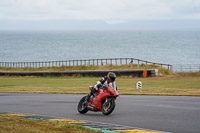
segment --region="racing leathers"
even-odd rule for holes
[[[94,86],[91,90],[90,95],[89,93],[90,96],[94,94],[96,92],[98,92],[98,90],[101,86],[106,85],[107,87],[107,84],[111,83],[107,80],[108,78],[109,77],[105,76],[103,77],[102,78],[102,79],[96,82],[98,83],[95,85]]]

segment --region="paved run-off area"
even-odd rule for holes
[[[78,102],[83,95],[49,94],[28,94],[6,93],[0,93],[0,112],[7,112],[34,115],[59,118],[60,119],[71,119],[104,123],[108,123],[112,125],[121,125],[129,127],[136,127],[139,129],[147,129],[159,131],[179,133],[196,133],[200,131],[200,97],[173,96],[144,96],[124,95],[120,95],[116,102],[116,107],[114,111],[111,115],[107,116],[102,115],[100,112],[89,112],[84,115],[77,113],[77,106]]]

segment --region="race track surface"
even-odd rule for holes
[[[116,101],[116,107],[113,113],[109,116],[105,116],[100,112],[89,112],[86,114],[79,114],[77,111],[77,106],[78,102],[83,95],[57,94],[28,94],[6,93],[0,93],[0,112],[18,113],[51,116],[74,119],[79,120],[86,120],[107,123],[116,124],[147,129],[163,131],[167,132],[180,133],[195,133],[200,132],[200,97],[174,96],[145,96],[125,95],[121,95]]]

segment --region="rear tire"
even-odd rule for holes
[[[115,107],[115,99],[114,98],[110,98],[108,101],[110,102],[106,102],[106,100],[103,104],[102,102],[102,112],[104,115],[108,115],[112,113]]]
[[[88,96],[85,96],[79,101],[78,105],[78,109],[77,107],[79,113],[84,114],[88,112],[87,106],[88,104],[88,100],[87,102]]]

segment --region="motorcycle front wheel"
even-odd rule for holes
[[[115,107],[115,99],[113,98],[108,98],[110,99],[107,98],[102,104],[102,112],[104,115],[108,115],[112,113]]]
[[[78,106],[78,112],[82,114],[84,114],[88,112],[87,105],[88,105],[87,98],[88,100],[88,96],[85,96],[79,101]]]

